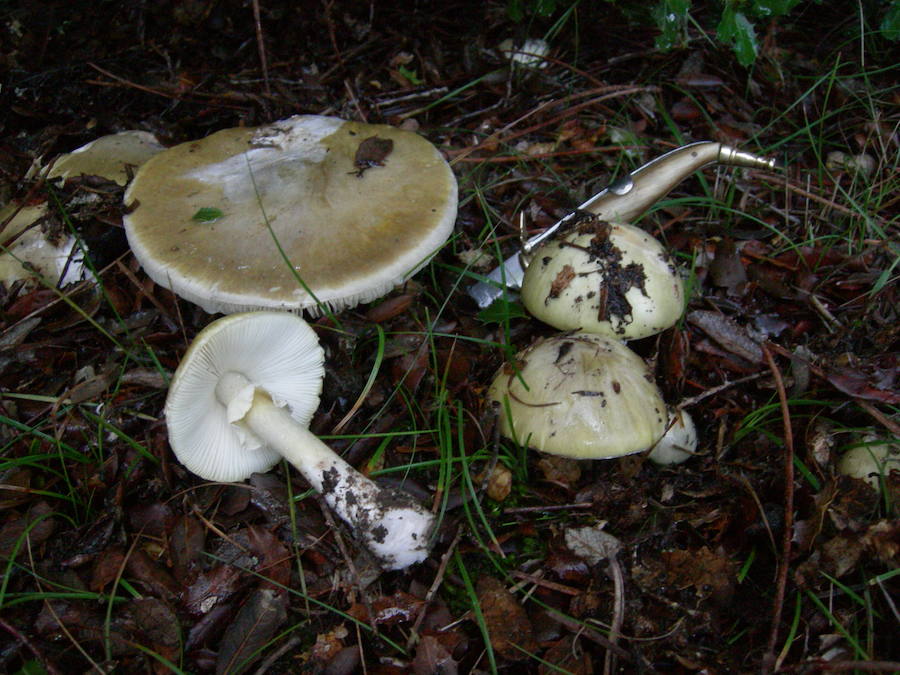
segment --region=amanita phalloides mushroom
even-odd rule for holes
[[[287,459],[325,499],[338,516],[351,526],[362,543],[373,553],[385,569],[401,569],[426,558],[434,515],[403,493],[379,486],[358,472],[306,428],[318,404],[323,374],[323,353],[313,330],[298,316],[281,312],[255,312],[231,315],[215,321],[198,334],[180,364],[170,386],[165,409],[170,444],[178,459],[192,472],[210,481],[237,481],[249,477],[251,473],[267,471],[281,458]]]
[[[27,285],[33,285],[37,278],[43,278],[44,283],[62,286],[82,279],[85,273],[83,241],[79,243],[74,235],[59,222],[54,223],[47,201],[27,205],[13,201],[0,208],[0,241],[5,247],[0,254],[0,282],[8,286],[19,280],[25,280]],[[100,137],[70,152],[59,156],[49,165],[39,169],[53,183],[61,183],[83,175],[98,176],[125,186],[134,170],[164,148],[151,133],[133,130]],[[85,193],[83,199],[98,198],[95,193]]]
[[[504,365],[497,374],[488,392],[488,397],[500,404],[500,429],[504,436],[548,453],[580,459],[612,458],[646,450],[662,437],[666,429],[666,407],[644,361],[617,339],[590,333],[572,333],[554,336],[537,342],[518,354],[513,363]]]
[[[385,125],[371,125],[322,116],[301,115],[256,128],[223,129],[201,140],[180,144],[153,158],[140,169],[124,197],[129,211],[123,220],[131,250],[151,279],[211,313],[269,309],[322,311],[322,305],[337,310],[375,299],[419,270],[452,233],[457,207],[457,184],[452,171],[438,150],[420,135]]]
[[[532,253],[523,279],[521,295],[525,306],[534,317],[561,330],[580,330],[608,335],[627,340],[641,338],[661,332],[675,324],[684,309],[683,282],[676,267],[660,243],[641,229],[631,225],[605,222],[585,213],[585,218],[566,232],[550,239]]]
[[[837,465],[838,473],[866,481],[875,491],[880,490],[882,478],[888,476],[892,471],[900,471],[900,444],[883,440],[872,434],[867,434],[859,444],[842,454]]]

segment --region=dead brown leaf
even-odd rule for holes
[[[268,588],[260,588],[253,592],[225,631],[220,644],[216,667],[217,675],[225,674],[236,675],[246,671],[253,663],[263,656],[262,646],[266,645],[286,618],[287,612],[287,597],[284,592]]]
[[[489,576],[482,576],[477,583],[478,600],[493,649],[505,659],[516,661],[528,658],[527,652],[533,653],[537,647],[531,623],[524,608],[520,605],[515,597],[500,580]]]

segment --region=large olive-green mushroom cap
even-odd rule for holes
[[[551,239],[533,253],[524,275],[521,294],[526,308],[538,319],[561,330],[583,330],[628,339],[636,339],[659,333],[675,324],[682,313],[684,305],[683,283],[676,267],[659,242],[641,229],[630,225],[594,221],[581,224],[560,236]]]
[[[132,250],[151,279],[211,312],[230,312],[254,308],[313,309],[321,302],[336,309],[372,300],[415,273],[443,243],[452,231],[457,207],[457,187],[453,173],[436,148],[416,134],[382,125],[370,125],[321,116],[297,116],[264,127],[225,129],[204,139],[172,147],[143,166],[125,195],[126,205],[133,210],[124,219]]]
[[[618,340],[597,334],[575,333],[555,336],[537,342],[517,355],[514,366],[506,364],[496,376],[488,392],[489,399],[500,403],[501,432],[504,436],[548,453],[580,459],[612,458],[645,450],[657,442],[666,430],[666,407],[644,361]]]

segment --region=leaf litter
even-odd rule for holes
[[[897,434],[898,372],[895,124],[875,104],[890,99],[889,70],[864,73],[876,96],[852,94],[849,80],[810,89],[808,76],[831,62],[862,70],[855,41],[828,54],[799,29],[811,22],[850,29],[839,3],[816,5],[822,17],[797,16],[797,27],[770,25],[756,71],[744,71],[697,39],[675,52],[634,51],[647,40],[615,5],[575,6],[579,21],[561,24],[545,69],[511,70],[493,44],[525,27],[511,22],[501,3],[405,10],[327,3],[314,15],[258,2],[266,70],[249,56],[258,43],[246,6],[203,2],[179,5],[122,3],[101,18],[72,10],[52,28],[29,7],[15,8],[0,28],[13,103],[0,114],[0,200],[48,204],[47,230],[79,233],[94,270],[68,286],[16,283],[0,290],[0,439],[2,671],[167,671],[167,662],[192,672],[468,672],[515,668],[528,672],[599,672],[614,654],[621,672],[738,672],[776,662],[784,670],[897,670],[896,611],[900,475],[884,474],[878,490],[834,470],[840,453],[869,434],[888,440]],[[212,318],[148,281],[126,248],[120,187],[82,176],[51,188],[29,171],[31,165],[119,128],[146,128],[172,145],[225,127],[266,123],[300,111],[417,128],[451,157],[462,189],[456,237],[423,273],[379,302],[340,316],[342,330],[321,319],[315,325],[329,353],[329,379],[314,429],[352,463],[410,488],[442,514],[433,552],[427,562],[404,573],[374,574],[352,541],[346,558],[302,479],[279,468],[239,486],[204,485],[178,465],[168,448],[161,411],[166,385],[192,337]],[[520,211],[534,234],[626,170],[685,141],[706,138],[781,154],[789,168],[783,175],[711,170],[686,182],[639,225],[660,236],[689,274],[693,292],[684,323],[660,337],[631,345],[651,363],[669,402],[686,401],[701,431],[700,453],[679,468],[657,469],[640,456],[605,462],[559,461],[494,440],[495,412],[484,406],[484,387],[505,356],[550,331],[529,319],[514,297],[481,313],[465,295],[467,257],[478,275],[516,250]],[[784,409],[764,350],[774,354],[796,447],[792,528],[785,532]],[[826,165],[798,127],[849,158],[867,157],[866,174],[846,159]],[[356,157],[360,174],[389,161],[391,149],[371,140]],[[584,43],[579,32],[601,14],[608,37]],[[771,579],[783,564],[789,571],[784,597],[776,596]],[[610,541],[618,547],[619,587],[610,564]],[[202,221],[218,216],[218,206],[202,204]],[[794,541],[790,560],[781,559],[783,537]],[[357,406],[357,398],[373,370],[374,382]],[[535,18],[534,29],[550,30],[549,19]]]

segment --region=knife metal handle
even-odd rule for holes
[[[693,172],[709,165],[716,164],[771,170],[775,169],[775,160],[758,156],[717,142],[701,141],[680,147],[656,158],[612,183],[579,206],[577,211],[572,212],[541,233],[530,238],[524,244],[521,251],[509,257],[497,268],[486,276],[490,283],[484,281],[473,284],[468,291],[480,308],[487,307],[503,293],[504,288],[520,289],[524,273],[522,253],[526,255],[554,234],[581,211],[588,211],[606,220],[630,223]]]

